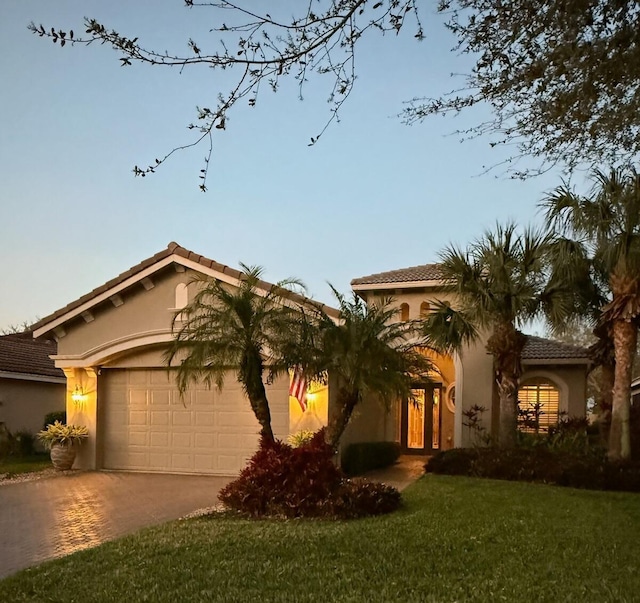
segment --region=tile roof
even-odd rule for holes
[[[54,341],[42,340],[33,340],[31,331],[22,333],[0,336],[0,371],[14,373],[20,373],[33,375],[64,378],[64,372],[54,366],[54,361],[48,357],[57,353],[57,345]]]
[[[525,360],[580,359],[584,359],[588,357],[586,348],[570,344],[544,338],[528,335],[527,340],[522,353],[522,359]]]
[[[438,264],[426,264],[395,270],[377,273],[353,279],[350,285],[368,285],[392,283],[400,283],[420,281],[426,281],[441,280],[441,276]]]
[[[193,252],[181,246],[175,242],[171,242],[165,249],[144,260],[102,285],[35,323],[31,328],[36,330],[89,302],[97,296],[106,292],[164,259],[174,255],[181,257],[236,279],[241,278],[242,272]],[[319,303],[300,295],[291,293],[289,298],[298,302],[305,302]],[[319,304],[327,314],[337,317],[339,312],[330,306]],[[266,281],[260,281],[259,286],[264,289],[268,290],[275,285]]]

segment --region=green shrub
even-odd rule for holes
[[[312,440],[314,436],[314,432],[310,430],[302,430],[290,435],[287,439],[289,445],[295,448],[308,443]]]
[[[439,453],[430,459],[425,466],[426,472],[518,481],[541,482],[570,487],[600,490],[612,490],[640,492],[640,463],[636,461],[614,462],[608,461],[604,454],[594,453],[577,455],[560,450],[553,450],[543,445],[531,448],[521,448],[505,449],[493,447],[466,449],[454,449]]]
[[[53,424],[57,421],[63,424],[66,424],[66,411],[55,411],[46,414],[44,418],[44,422],[43,427],[46,431],[48,424]]]
[[[630,428],[631,450],[631,455],[633,459],[640,461],[640,400],[631,405],[630,412]]]
[[[4,422],[0,422],[0,459],[3,459],[10,455],[13,447],[13,437],[11,433],[6,426]]]
[[[348,480],[333,461],[333,449],[324,442],[324,429],[314,435],[311,441],[295,448],[281,441],[271,442],[263,438],[258,449],[238,478],[226,486],[221,492],[219,498],[226,507],[248,517],[314,517],[346,519],[387,513],[399,507],[400,495],[395,488],[362,480]]]
[[[24,457],[32,456],[35,452],[35,436],[31,432],[24,430],[18,432],[14,435],[13,450],[13,456]]]
[[[364,443],[356,443],[348,445],[341,458],[341,465],[344,472],[349,476],[360,475],[371,470],[386,467],[394,463],[400,455],[400,445],[394,442],[368,442]]]

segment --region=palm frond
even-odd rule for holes
[[[442,354],[460,353],[464,347],[478,339],[478,331],[473,321],[462,311],[457,311],[452,308],[449,302],[437,300],[430,301],[431,311],[423,320],[422,333],[424,337],[423,341],[426,346]]]

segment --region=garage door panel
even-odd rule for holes
[[[165,369],[103,369],[100,379],[99,401],[104,464],[105,468],[150,471],[167,471],[197,473],[237,474],[257,448],[260,428],[241,389],[234,380],[228,379],[223,392],[203,386],[190,388],[181,398],[174,383],[167,380]],[[288,397],[283,395],[283,410],[273,405],[274,431],[278,433],[288,426]]]
[[[218,414],[218,419],[221,430],[227,427],[238,428],[251,426],[252,427],[259,427],[257,421],[253,415],[236,411],[220,411]]]
[[[170,442],[170,438],[168,432],[151,432],[149,438],[149,443],[151,447],[155,448],[159,447],[165,449],[169,446]]]
[[[147,411],[143,410],[131,410],[129,413],[129,425],[134,426],[148,425],[148,415]]]
[[[171,421],[172,425],[177,427],[184,426],[190,426],[192,422],[191,412],[179,410],[174,410],[171,414]]]
[[[171,402],[171,392],[166,390],[153,391],[152,389],[150,397],[151,404],[154,406],[170,406]]]
[[[149,446],[150,442],[150,434],[146,431],[131,429],[129,432],[128,442],[129,446],[134,447],[136,446],[141,447],[145,447]]]
[[[218,439],[215,434],[211,433],[195,433],[194,436],[194,444],[196,449],[200,449],[204,450],[209,451],[213,450],[216,446],[219,446]]]
[[[217,457],[217,464],[219,469],[223,471],[236,472],[237,468],[241,461],[237,456],[219,455]]]
[[[149,452],[149,465],[152,467],[168,467],[170,464],[170,454],[166,452]]]
[[[152,410],[150,413],[150,426],[168,426],[170,423],[170,416],[171,416],[169,411],[162,411]]]
[[[208,406],[213,404],[216,400],[215,389],[199,389],[195,391],[194,400],[195,404],[199,406],[203,405]]]
[[[192,433],[179,433],[173,432],[171,435],[171,444],[172,449],[185,448],[191,448],[192,444]]]
[[[215,415],[213,411],[196,411],[195,418],[195,424],[198,426],[213,426],[215,421]]]
[[[131,389],[129,397],[131,407],[132,406],[136,406],[147,407],[147,397],[148,391],[145,389]]]

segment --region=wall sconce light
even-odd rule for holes
[[[86,396],[81,386],[76,385],[74,390],[71,396],[73,402],[75,406],[80,407],[78,406],[83,406]]]

